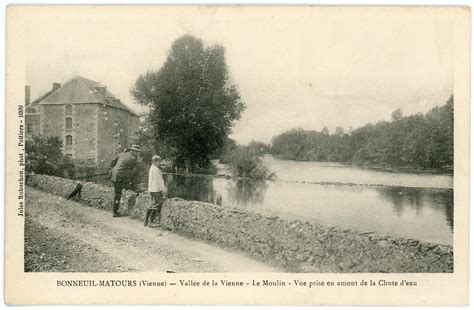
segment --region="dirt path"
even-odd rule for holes
[[[279,268],[267,265],[248,257],[241,253],[232,252],[198,241],[185,238],[158,228],[144,227],[141,222],[124,217],[114,219],[109,212],[84,206],[78,203],[65,200],[59,197],[28,187],[26,193],[25,252],[25,271],[32,271],[114,272],[125,271],[207,272],[283,272]]]

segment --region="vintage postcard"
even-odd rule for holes
[[[5,303],[10,304],[155,304],[234,305],[468,305],[469,237],[470,7],[284,6],[122,6],[12,5],[7,8],[6,131]]]

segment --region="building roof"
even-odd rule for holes
[[[51,91],[32,102],[43,105],[67,104],[97,103],[127,111],[135,115],[138,115],[130,109],[106,89],[106,87],[99,83],[80,76],[76,76],[57,89],[58,90]]]
[[[25,107],[26,111],[26,113],[30,114],[39,112],[38,111],[37,108],[38,107],[38,103],[45,99],[46,98],[53,93],[57,89],[52,89],[47,92],[39,97],[35,100]]]
[[[50,95],[55,91],[57,90],[53,89],[51,90],[50,90],[32,102],[31,101],[31,105],[35,105],[37,104],[46,98]]]

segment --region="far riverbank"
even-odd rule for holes
[[[381,166],[366,164],[362,165],[349,162],[333,162],[341,165],[376,171],[380,171],[390,173],[402,173],[425,174],[434,174],[453,175],[454,167],[448,167],[441,169],[432,169],[416,167],[401,167]],[[323,163],[329,164],[332,162],[322,161],[298,160],[286,159],[281,156],[269,154],[264,154],[264,156],[271,156],[278,159],[287,161],[300,162]]]

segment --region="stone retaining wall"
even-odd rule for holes
[[[172,198],[163,203],[162,220],[164,228],[190,237],[208,241],[223,246],[243,251],[267,261],[273,262],[283,266],[290,271],[300,272],[453,272],[453,251],[451,246],[439,245],[408,239],[390,237],[368,232],[360,232],[321,225],[315,222],[290,220],[204,203]],[[102,185],[82,182],[83,186],[79,201],[88,206],[111,210],[112,189]],[[45,175],[31,175],[27,185],[62,196],[68,195],[78,182]],[[149,195],[145,193],[138,195],[129,191],[124,191],[120,211],[133,218],[143,220],[146,209],[150,202]]]

